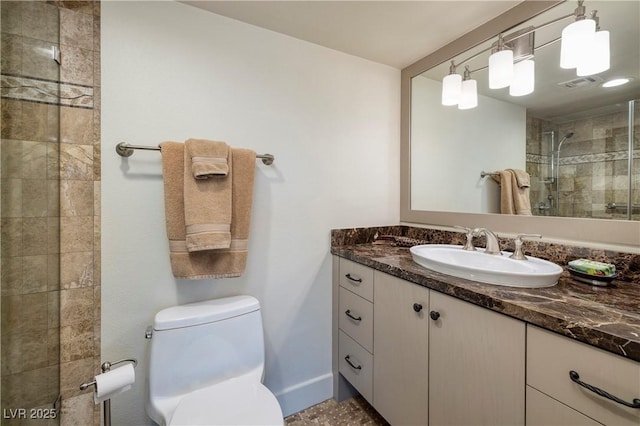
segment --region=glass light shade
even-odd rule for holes
[[[493,53],[489,58],[489,87],[492,89],[498,89],[510,86],[513,76],[513,52],[510,50],[503,50]]]
[[[450,74],[445,76],[442,82],[442,105],[448,106],[452,105],[456,105],[460,102],[462,77],[458,74]]]
[[[577,76],[587,76],[596,74],[608,70],[610,67],[610,37],[608,31],[599,31],[595,33],[592,44],[589,48],[589,53],[583,56],[577,68]]]
[[[514,77],[509,89],[510,96],[523,96],[531,93],[534,91],[535,83],[535,61],[528,59],[514,64]]]
[[[477,107],[478,103],[477,88],[477,84],[476,80],[469,79],[462,81],[462,88],[460,101],[457,107],[462,110],[469,109]]]
[[[595,34],[596,22],[591,19],[583,19],[572,23],[563,29],[561,39],[561,50],[560,67],[566,69],[576,68],[582,62],[582,58],[588,55],[593,42],[593,38]]]

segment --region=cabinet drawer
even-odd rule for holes
[[[373,302],[373,269],[346,259],[340,258],[340,286],[348,289],[354,293],[372,302]]]
[[[555,426],[559,425],[568,426],[597,426],[602,425],[588,417],[527,385],[526,390],[526,426]]]
[[[600,396],[572,381],[568,372],[573,371],[579,373],[579,380],[601,389],[617,397],[630,403],[636,398],[640,398],[640,363],[607,352],[533,326],[527,326],[527,381],[530,386],[606,425],[640,425],[640,409],[633,409]]]
[[[340,289],[339,316],[339,328],[352,338],[369,352],[373,354],[373,304],[346,289],[341,287]]]
[[[373,404],[373,356],[342,331],[339,331],[339,371],[360,393],[366,400]]]

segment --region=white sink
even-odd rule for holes
[[[428,269],[445,274],[478,282],[505,286],[531,288],[549,287],[555,285],[562,272],[562,268],[554,263],[533,257],[527,255],[527,260],[516,260],[508,258],[512,253],[504,252],[500,255],[486,254],[482,248],[472,251],[463,250],[461,245],[451,245],[429,244],[410,247],[410,251],[414,262]]]

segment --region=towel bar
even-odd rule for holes
[[[123,157],[128,157],[132,155],[135,150],[143,150],[160,151],[160,146],[148,146],[132,145],[125,142],[121,142],[117,144],[115,149],[117,154]],[[256,154],[256,158],[262,159],[263,164],[268,165],[272,165],[275,157],[271,154]]]
[[[489,172],[481,171],[480,177],[483,178],[489,176],[499,176],[499,173],[495,172]]]

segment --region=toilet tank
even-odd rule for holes
[[[264,340],[259,301],[252,296],[235,296],[167,308],[157,313],[154,323],[149,356],[149,399],[173,397],[232,378],[241,376],[250,377],[258,382],[262,380],[264,368]]]

